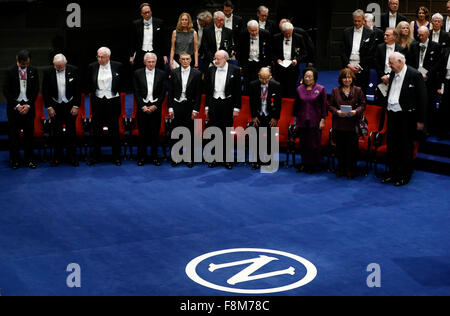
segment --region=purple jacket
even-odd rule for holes
[[[305,85],[298,86],[296,100],[293,114],[296,118],[296,126],[303,128],[308,126],[306,122],[309,121],[309,127],[318,128],[321,120],[327,117],[327,98],[326,89],[322,86],[318,84],[315,84],[310,91],[306,89]]]

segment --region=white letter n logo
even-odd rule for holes
[[[295,270],[292,266],[287,269],[274,272],[256,275],[251,275],[263,267],[271,262],[279,259],[262,255],[257,258],[241,261],[239,261],[223,264],[218,265],[211,263],[209,267],[209,271],[213,272],[220,269],[243,265],[252,264],[248,267],[232,277],[227,281],[228,284],[233,285],[240,283],[263,279],[287,274],[291,275],[295,275]]]

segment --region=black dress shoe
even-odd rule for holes
[[[143,159],[142,159],[138,160],[137,166],[138,165],[140,167],[144,166],[145,162]]]
[[[261,168],[259,164],[256,163],[252,165],[252,170],[257,170]]]
[[[117,160],[115,160],[114,164],[117,166],[121,166],[122,165],[122,161],[119,159]]]
[[[53,160],[51,163],[51,167],[56,167],[60,165],[60,161],[58,160]]]
[[[152,164],[155,166],[159,166],[157,167],[161,166],[161,162],[160,164],[159,160],[155,159],[152,161]]]
[[[14,170],[18,170],[20,167],[20,163],[18,162],[11,162],[11,168]]]
[[[214,162],[208,164],[208,168],[215,168],[216,167],[216,163]]]
[[[383,184],[390,184],[395,182],[395,178],[392,176],[388,176],[384,178],[381,182]]]
[[[394,183],[394,186],[399,187],[404,186],[408,184],[409,184],[410,180],[410,178],[402,178],[400,179]]]
[[[33,170],[37,168],[37,167],[36,163],[32,162],[29,162],[28,164],[28,168],[30,169],[34,169]]]
[[[225,163],[225,168],[228,170],[232,170],[233,169],[232,164],[228,163]]]
[[[173,167],[174,168],[179,166],[180,164],[181,163],[172,162],[171,167]]]
[[[187,167],[191,169],[192,168],[194,167],[194,163],[190,162],[192,163],[187,163]]]
[[[96,159],[89,159],[87,163],[88,166],[93,166],[98,163],[98,160]]]

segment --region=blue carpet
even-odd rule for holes
[[[105,163],[92,168],[84,166],[51,168],[43,164],[36,170],[21,169],[15,172],[8,168],[7,153],[0,153],[0,287],[2,295],[159,295],[195,296],[228,294],[197,285],[185,275],[185,267],[192,259],[209,252],[233,248],[262,248],[283,251],[306,258],[314,264],[319,273],[309,285],[279,294],[292,296],[315,295],[450,295],[450,258],[449,177],[416,171],[411,185],[401,188],[383,185],[371,176],[350,182],[326,173],[311,175],[298,174],[292,169],[282,169],[274,175],[264,175],[240,165],[231,171],[223,169],[208,169],[204,164],[191,169],[183,167],[175,169],[166,164],[159,168],[151,166],[140,168],[133,162],[126,162],[119,168]],[[81,266],[81,289],[71,289],[66,286],[66,268],[72,262]],[[375,262],[381,266],[381,288],[368,288],[366,266]],[[267,286],[277,286],[277,277],[264,281]]]

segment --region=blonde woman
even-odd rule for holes
[[[172,33],[171,47],[170,58],[170,69],[172,70],[179,67],[178,62],[175,62],[179,60],[180,53],[185,52],[191,55],[195,68],[198,68],[198,36],[197,32],[193,29],[193,22],[190,14],[186,13],[182,13],[179,18],[176,29]]]
[[[414,41],[413,33],[411,31],[410,26],[408,22],[404,21],[400,22],[396,28],[396,30],[399,35],[397,40],[397,44],[398,44],[405,48],[409,49],[411,45]]]

